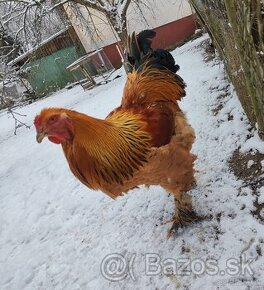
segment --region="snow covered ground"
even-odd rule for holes
[[[17,135],[13,135],[13,119],[4,112],[0,113],[0,280],[0,289],[12,290],[33,289],[189,289],[264,289],[264,225],[252,216],[254,197],[249,187],[241,187],[242,181],[238,180],[229,169],[228,160],[239,146],[243,152],[256,148],[264,154],[264,146],[255,134],[246,141],[249,125],[236,95],[226,79],[222,64],[215,60],[205,64],[203,43],[208,36],[204,36],[175,50],[173,54],[181,68],[180,74],[187,83],[187,96],[180,105],[187,115],[196,132],[197,138],[193,151],[199,156],[196,165],[197,187],[191,191],[196,211],[211,218],[185,229],[167,241],[166,237],[174,207],[172,198],[160,187],[134,189],[128,194],[113,201],[102,193],[89,190],[77,181],[70,172],[60,147],[47,141],[40,145],[36,143],[34,126],[29,130],[24,127],[20,128]],[[28,115],[22,119],[31,125],[34,117],[42,108],[52,106],[71,108],[100,118],[104,117],[119,104],[126,76],[121,70],[122,77],[85,93],[79,86],[69,90],[65,90],[30,105],[20,108],[17,112]]]

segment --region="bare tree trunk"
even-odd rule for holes
[[[121,43],[121,45],[125,48],[128,35],[126,22],[126,18],[124,19],[120,19],[121,24],[122,23],[121,27],[119,27],[117,26],[116,17],[115,15],[106,15],[107,18],[109,22],[120,39]]]
[[[106,17],[107,17],[110,23],[120,39],[121,43],[121,44],[124,48],[126,45],[128,35],[127,26],[127,11],[129,6],[131,2],[131,0],[126,0],[126,3],[121,13],[118,13],[117,9],[113,9],[108,13],[106,13]]]

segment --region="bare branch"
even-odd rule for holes
[[[16,115],[24,117],[28,116],[26,115],[24,115],[14,111],[13,110],[12,108],[8,108],[8,114],[12,114],[11,115],[15,122],[14,135],[16,135],[17,131],[17,129],[23,126],[27,128],[28,129],[30,129],[30,126],[23,122],[19,119],[16,116]]]
[[[124,18],[125,17],[129,6],[131,2],[131,0],[124,0],[122,1],[121,2],[121,3],[123,7],[122,8],[121,14]]]
[[[111,7],[110,8],[110,4],[106,6],[104,2],[100,1],[97,2],[89,0],[75,0],[71,2],[74,2],[80,4],[89,8],[91,8],[99,11],[105,14],[108,14]],[[104,5],[102,5],[103,3]]]

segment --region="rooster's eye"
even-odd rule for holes
[[[49,123],[52,123],[56,121],[56,117],[54,116],[53,116],[49,118]]]

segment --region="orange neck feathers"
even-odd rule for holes
[[[152,68],[148,68],[147,66],[140,72],[134,71],[128,74],[128,76],[123,96],[122,103],[122,107],[125,108],[130,107],[136,104],[141,105],[147,103],[153,103],[162,101],[175,103],[185,96],[185,85],[179,76],[169,71],[162,71],[158,69]]]
[[[147,161],[148,156],[151,146],[151,136],[145,131],[146,125],[139,116],[128,112],[116,112],[105,120],[96,119],[73,111],[66,111],[66,113],[72,121],[75,133],[72,144],[68,143],[63,144],[64,152],[74,174],[84,183],[91,188],[96,189],[100,188],[102,182],[112,183],[111,182],[122,184],[124,180],[132,177],[135,171]]]

